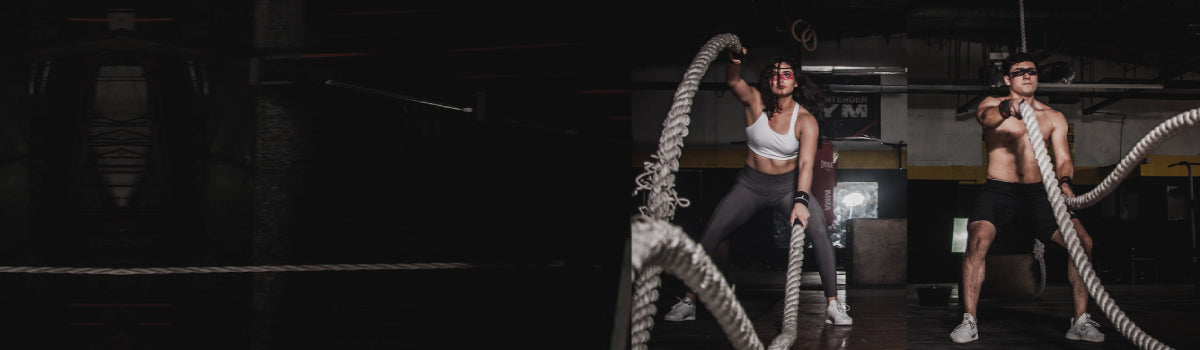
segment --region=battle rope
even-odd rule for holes
[[[649,338],[649,332],[653,325],[654,302],[657,298],[657,292],[641,287],[642,282],[652,278],[657,285],[657,272],[661,271],[670,273],[680,278],[712,312],[715,318],[735,348],[741,350],[761,350],[763,346],[747,316],[723,276],[703,249],[678,227],[662,220],[653,219],[643,215],[636,215],[632,221],[632,267],[638,279],[635,290],[641,293],[634,296],[633,316],[631,331],[632,350],[647,350],[645,343]]]
[[[674,189],[674,174],[679,168],[678,160],[684,137],[689,133],[687,127],[690,122],[689,111],[701,80],[711,62],[724,50],[741,50],[740,40],[734,35],[726,33],[715,36],[706,43],[695,57],[685,72],[684,77],[675,93],[672,106],[664,123],[657,153],[650,156],[658,162],[645,162],[645,171],[636,178],[637,188],[634,193],[644,190],[649,190],[646,205],[639,207],[640,212],[653,218],[668,219],[673,218],[676,203],[685,208],[689,204],[686,200],[678,198]]]
[[[397,270],[426,270],[449,269],[494,268],[536,267],[563,267],[563,262],[554,262],[547,264],[495,263],[474,263],[446,262],[441,263],[370,264],[336,264],[290,265],[243,266],[187,267],[114,268],[74,267],[32,267],[0,266],[0,273],[58,274],[93,275],[128,275],[173,274],[222,273],[296,272],[317,271]]]
[[[1067,213],[1068,203],[1091,205],[1100,199],[1073,201],[1065,198],[1058,188],[1058,184],[1033,108],[1028,104],[1022,104],[1020,108],[1043,180],[1043,185],[1051,203],[1062,234],[1077,270],[1084,281],[1090,295],[1103,310],[1122,335],[1142,349],[1172,349],[1145,333],[1130,320],[1129,320],[1110,297],[1098,280],[1086,255],[1079,242],[1076,231]],[[1150,151],[1184,126],[1194,126],[1200,117],[1200,109],[1194,109],[1178,115],[1160,124],[1138,143],[1120,164],[1139,162]],[[1097,197],[1110,191],[1111,184],[1128,174],[1128,169],[1122,170],[1119,165],[1098,187],[1086,193],[1092,197]]]
[[[678,168],[678,159],[683,137],[687,135],[688,113],[700,81],[712,60],[723,50],[741,50],[741,45],[737,37],[731,34],[722,34],[712,37],[694,58],[676,92],[674,102],[665,121],[658,152],[652,155],[658,162],[645,162],[646,171],[636,178],[637,188],[634,193],[648,189],[647,204],[638,208],[641,213],[632,218],[632,244],[631,248],[634,292],[631,316],[631,345],[634,350],[645,350],[655,311],[654,302],[658,299],[659,273],[667,272],[679,277],[708,307],[734,347],[740,350],[760,350],[763,346],[740,304],[723,276],[702,248],[678,227],[667,222],[674,216],[674,205],[687,206],[687,200],[678,198],[674,191],[674,173]],[[790,241],[784,312],[783,329],[770,345],[771,350],[789,349],[795,340],[798,321],[800,278],[803,255],[804,227],[795,224]]]
[[[1039,289],[1034,293],[1034,298],[1040,297],[1044,290],[1046,282],[1046,271],[1044,259],[1045,247],[1044,243],[1035,238],[1034,241],[1033,254],[1035,259],[1038,263],[1040,270],[1040,274]]]
[[[1095,204],[1115,190],[1117,184],[1129,175],[1151,151],[1184,128],[1196,126],[1200,117],[1200,109],[1192,109],[1165,120],[1153,129],[1137,143],[1133,147],[1129,153],[1115,166],[1114,170],[1093,189],[1085,194],[1078,194],[1073,198],[1066,198],[1065,201],[1068,208],[1077,209],[1089,207]]]
[[[785,288],[785,301],[782,330],[780,334],[774,339],[769,348],[773,350],[783,350],[791,348],[797,336],[799,305],[799,293],[801,282],[802,265],[804,260],[803,247],[805,234],[803,225],[794,225],[792,229],[789,248],[789,257]]]

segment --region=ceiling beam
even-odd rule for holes
[[[1189,62],[1179,65],[1174,68],[1160,74],[1154,81],[1161,84],[1174,78],[1190,71],[1200,66],[1200,58],[1193,57]],[[1122,95],[1108,98],[1083,109],[1081,114],[1086,115],[1094,114],[1101,109],[1128,97],[1127,93]]]

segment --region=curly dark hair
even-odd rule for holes
[[[799,67],[792,58],[784,56],[778,56],[773,58],[764,66],[759,75],[759,83],[757,87],[764,106],[763,112],[769,115],[780,110],[778,102],[770,88],[769,80],[779,68],[781,63],[786,63],[793,68],[793,74],[798,84],[797,88],[793,90],[792,97],[820,121],[824,108],[824,95],[817,84],[800,71]]]
[[[1034,62],[1036,68],[1036,64],[1032,55],[1026,52],[1018,52],[1005,58],[1002,64],[1003,74],[1007,75],[1009,72],[1012,66],[1018,63],[1027,61]]]

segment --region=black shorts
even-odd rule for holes
[[[988,221],[995,226],[997,234],[1008,232],[1011,228],[1024,229],[1031,233],[1044,244],[1049,244],[1052,234],[1059,229],[1051,204],[1041,182],[1028,184],[1014,183],[988,179],[980,191],[976,198],[969,222]],[[1070,217],[1075,218],[1074,213],[1068,210]]]

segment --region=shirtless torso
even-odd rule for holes
[[[1034,151],[1028,139],[1028,130],[1023,120],[1016,118],[1007,118],[994,127],[983,126],[983,135],[988,156],[987,178],[1008,182],[1023,183],[1036,183],[1042,181]],[[1044,142],[1052,148],[1065,147],[1067,125],[1064,115],[1035,99],[1030,98],[1025,100],[1032,104]],[[980,104],[980,108],[995,107],[1004,99],[990,96]],[[1051,153],[1056,159],[1062,156],[1056,151]]]

